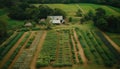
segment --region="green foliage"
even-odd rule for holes
[[[2,49],[5,49],[1,52],[0,57],[3,57],[1,58],[0,59],[0,60],[4,58],[4,57],[12,47],[19,39],[23,34],[25,32],[22,32],[20,33],[15,37],[14,38],[11,42],[10,40],[10,43],[5,45],[6,46]]]
[[[0,29],[1,33],[0,34],[0,38],[2,38],[7,35],[7,22],[1,18],[0,19]]]
[[[20,42],[19,46],[17,47],[13,53],[10,58],[6,63],[7,64],[3,66],[3,69],[7,69],[14,59],[23,45],[24,45],[25,41],[27,40],[30,35],[31,34],[27,34],[23,40],[24,41]]]
[[[83,13],[82,13],[81,9],[78,9],[76,13],[76,17],[77,16],[81,17]]]
[[[72,17],[69,17],[69,22],[72,22]]]
[[[63,18],[66,18],[66,14],[67,16],[66,12],[61,9],[57,8],[56,7],[53,11],[52,15],[58,16],[62,15],[60,16],[63,16]]]

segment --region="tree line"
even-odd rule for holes
[[[74,3],[89,3],[102,4],[109,5],[117,7],[120,7],[120,0],[0,0],[0,4],[1,2],[0,7],[8,6],[7,7],[9,7],[11,5],[17,4],[19,2],[24,2],[33,3],[31,4],[36,3],[43,3],[41,4],[46,3],[67,3],[65,4]]]
[[[12,7],[8,9],[8,16],[13,19],[18,20],[32,20],[36,22],[37,22],[41,19],[46,19],[48,15],[49,16],[52,15],[57,15],[55,16],[59,15],[62,15],[65,19],[66,15],[66,14],[67,13],[62,10],[58,8],[53,9],[49,7],[46,5],[41,5],[38,7],[37,7],[33,5],[31,5],[27,3],[22,3],[18,4],[16,6],[12,6]]]
[[[80,20],[81,22],[82,23],[83,23],[87,21],[92,20],[93,21],[95,26],[104,31],[116,33],[120,33],[120,29],[119,31],[120,25],[120,16],[111,15],[107,15],[105,10],[102,8],[98,8],[94,10],[96,11],[95,14],[90,10],[87,14],[83,16],[84,17]]]

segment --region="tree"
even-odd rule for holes
[[[60,16],[63,16],[63,18],[66,18],[66,14],[67,16],[66,12],[58,8],[55,8],[53,13],[51,14],[57,16],[58,16],[62,15]]]
[[[106,15],[106,11],[102,8],[97,8],[96,11],[96,17],[99,17],[97,18],[102,17],[104,18]]]
[[[96,11],[94,18],[93,16],[93,20],[95,24],[97,20],[102,18],[106,18],[106,11],[105,10],[101,8],[98,8],[94,10]]]
[[[0,38],[6,36],[7,34],[7,22],[4,22],[6,21],[0,18]]]
[[[26,15],[24,10],[19,7],[12,7],[10,11],[9,12],[8,16],[13,19],[19,20],[23,20],[27,19],[27,15]]]
[[[27,13],[26,9],[29,8],[29,4],[27,3],[21,3],[15,6],[11,6],[13,7],[9,8],[9,11],[8,16],[13,19],[20,20],[24,20],[28,19],[28,14],[27,16],[28,12]]]
[[[101,18],[97,20],[95,24],[96,26],[103,30],[107,30],[108,25],[107,21],[103,18]]]
[[[108,31],[120,33],[120,29],[119,31],[120,25],[120,16],[112,16],[114,15],[107,17],[107,19],[106,19],[108,23],[108,26],[109,30]]]
[[[46,17],[50,15],[53,13],[53,9],[52,9],[46,5],[40,5],[39,7],[39,11],[40,11],[39,15],[38,15],[40,19],[44,18],[48,18]]]
[[[87,14],[90,20],[92,20],[94,16],[94,14],[92,10],[89,10],[89,12]]]
[[[77,16],[81,17],[83,13],[82,12],[79,8],[76,13],[76,17]]]

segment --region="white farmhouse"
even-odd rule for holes
[[[50,22],[54,24],[59,24],[64,23],[64,21],[63,16],[49,16],[46,18],[50,18]]]

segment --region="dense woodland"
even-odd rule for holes
[[[7,7],[8,5],[8,7],[14,3],[21,2],[35,3],[68,3],[66,4],[71,3],[91,3],[104,4],[113,6],[118,7],[120,7],[120,0],[0,0],[0,4],[1,2],[0,6],[2,6],[2,7],[6,5]]]

